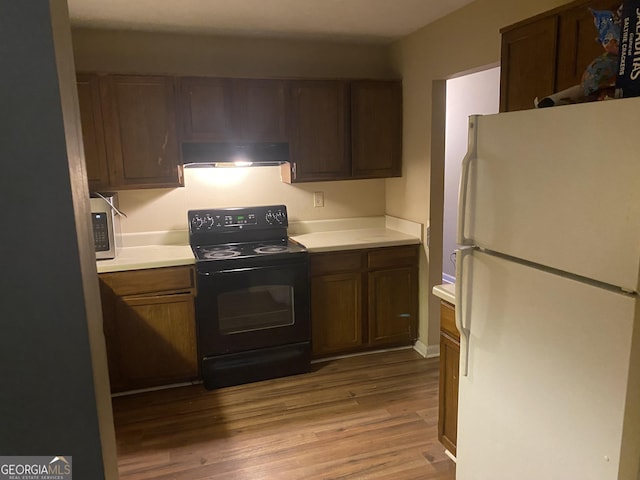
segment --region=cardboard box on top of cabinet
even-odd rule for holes
[[[624,0],[620,17],[620,23],[619,68],[616,83],[617,96],[626,97],[640,96],[640,0]]]

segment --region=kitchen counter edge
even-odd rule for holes
[[[96,260],[98,274],[126,271],[148,269],[175,266],[193,265],[196,261],[191,248],[189,245],[149,245],[147,246],[123,247],[116,252],[116,258],[109,260]]]
[[[291,239],[303,245],[311,253],[374,248],[420,244],[420,238],[388,228],[368,228],[360,229],[310,233],[290,236]],[[192,265],[196,262],[190,245],[154,245],[133,246],[120,248],[116,253],[116,259],[96,261],[98,274],[124,271],[187,265]]]
[[[369,228],[367,229],[359,229],[325,232],[310,233],[291,236],[291,239],[303,245],[311,253],[339,251],[385,247],[421,244],[420,238],[387,228]]]
[[[432,292],[435,296],[455,306],[456,302],[455,293],[455,284],[450,284],[446,283],[446,284],[437,285],[433,287]]]

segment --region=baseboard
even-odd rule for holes
[[[444,453],[455,463],[457,463],[456,457],[447,449],[445,449]]]
[[[413,346],[414,350],[426,358],[432,358],[439,357],[440,351],[439,345],[432,345],[428,346],[419,340],[417,340]]]
[[[124,396],[134,395],[136,394],[162,390],[202,384],[202,380],[194,380],[190,382],[184,382],[153,387],[124,391],[122,392],[112,393],[111,396],[113,398]]]
[[[414,343],[413,349],[419,353],[421,355],[426,358],[427,356],[428,350],[426,345],[419,340],[416,340],[415,345]]]
[[[341,359],[359,356],[368,355],[386,352],[394,351],[411,349],[411,346],[400,346],[402,347],[397,347],[382,349],[361,351],[348,354],[338,355],[330,357],[324,357],[317,359],[311,360],[311,364],[320,363]]]

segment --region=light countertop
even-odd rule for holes
[[[421,244],[422,224],[388,216],[359,219],[350,219],[314,222],[298,222],[290,228],[290,238],[304,245],[311,253],[354,249],[417,244]],[[102,273],[195,264],[195,259],[188,241],[188,233],[184,231],[171,231],[167,232],[147,232],[123,235],[123,246],[117,250],[115,260],[97,260],[97,272]]]
[[[417,244],[421,243],[419,238],[394,230],[382,227],[383,228],[374,228],[356,229],[332,231],[307,233],[293,236],[291,238],[304,246],[312,253],[355,249]]]
[[[455,284],[444,284],[433,287],[432,292],[437,297],[454,305],[456,304],[455,291]]]
[[[149,245],[145,246],[127,247],[118,249],[115,260],[97,260],[97,269],[98,273],[103,273],[132,270],[173,266],[190,265],[195,263],[195,258],[189,245]]]

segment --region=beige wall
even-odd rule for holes
[[[433,100],[432,91],[434,87],[441,97],[444,93],[444,82],[433,83],[498,64],[500,57],[500,28],[566,3],[565,0],[478,0],[410,35],[392,46],[392,61],[397,72],[403,79],[404,109],[403,156],[403,177],[386,180],[386,210],[388,214],[431,225],[433,256],[425,246],[421,271],[420,340],[427,345],[437,345],[439,322],[428,322],[428,317],[437,318],[439,302],[429,294],[431,285],[440,283],[441,261],[442,207],[443,138],[431,138],[434,127],[440,137],[444,134],[443,126],[432,123],[432,115],[439,121],[444,122],[444,111],[432,112],[432,105],[437,105],[439,110],[445,105],[442,99]],[[431,193],[436,198],[430,211]],[[442,158],[432,158],[432,149]]]
[[[261,77],[392,78],[394,74],[389,62],[388,49],[382,46],[361,45],[325,42],[276,39],[255,40],[244,38],[198,35],[81,29],[73,29],[73,36],[75,61],[78,70],[126,73],[146,73],[243,77]]]
[[[187,209],[260,205],[286,203],[290,221],[376,216],[384,214],[385,200],[378,192],[384,192],[384,180],[361,180],[334,182],[319,182],[291,185],[280,182],[279,167],[257,167],[253,168],[185,168],[185,188],[124,191],[119,192],[120,207],[128,216],[120,221],[123,233],[131,233],[187,229]],[[324,192],[325,207],[316,209],[313,205],[313,192]]]

